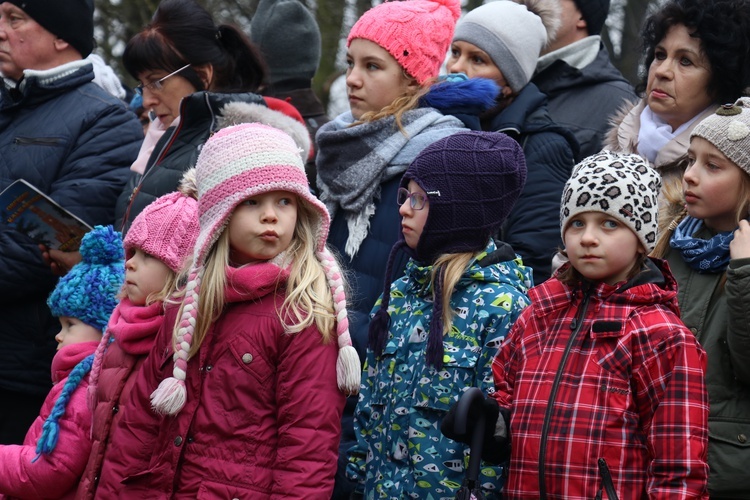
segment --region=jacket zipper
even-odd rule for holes
[[[547,442],[550,423],[554,404],[563,372],[565,368],[570,351],[582,326],[585,315],[589,304],[590,294],[589,288],[584,293],[583,301],[578,314],[572,321],[570,325],[571,333],[567,343],[555,376],[544,418],[541,437],[538,472],[539,476],[540,500],[546,500],[545,462]]]

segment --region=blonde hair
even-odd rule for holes
[[[438,257],[433,264],[430,279],[433,297],[433,302],[442,301],[442,310],[443,336],[451,330],[452,324],[456,311],[452,309],[450,304],[452,296],[456,286],[468,268],[471,262],[480,252],[466,252],[462,253],[443,254]],[[442,272],[443,283],[442,290],[442,297],[436,297],[435,284]]]
[[[326,343],[335,337],[334,331],[336,323],[333,297],[324,269],[316,255],[315,213],[312,208],[298,198],[297,222],[292,240],[286,251],[286,261],[291,261],[290,274],[286,284],[277,281],[277,290],[281,287],[286,289],[285,299],[277,312],[286,333],[297,333],[310,326],[314,323]],[[226,267],[230,265],[230,250],[228,223],[216,242],[207,254],[200,284],[197,317],[190,349],[190,357],[197,353],[211,325],[220,317],[225,305]],[[177,341],[180,324],[179,319],[173,329],[173,343]],[[182,317],[185,305],[183,300],[178,313],[178,318]]]
[[[378,111],[370,111],[363,114],[360,118],[351,125],[354,126],[360,124],[374,121],[393,116],[399,131],[406,135],[402,122],[402,117],[406,112],[417,108],[422,97],[428,93],[432,84],[437,79],[430,79],[421,86],[411,85],[407,87],[407,91],[385,107]],[[403,77],[411,83],[416,80],[407,74],[402,68]]]

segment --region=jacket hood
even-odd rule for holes
[[[580,69],[574,67],[561,60],[556,61],[533,77],[533,81],[550,99],[573,88],[606,83],[621,83],[629,85],[628,81],[611,63],[609,54],[604,45],[600,42],[600,49],[593,62]]]

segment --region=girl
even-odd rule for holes
[[[96,353],[89,384],[89,401],[94,416],[92,431],[93,443],[89,461],[78,488],[77,499],[91,499],[95,497],[98,477],[103,468],[117,467],[120,452],[133,443],[112,442],[111,437],[120,419],[119,406],[128,404],[137,373],[154,344],[157,333],[163,322],[165,307],[176,288],[177,274],[192,251],[198,232],[197,194],[193,172],[189,171],[180,186],[180,191],[162,196],[148,206],[135,219],[124,240],[124,245],[127,259],[125,281],[120,300],[113,313]]]
[[[510,443],[511,452],[504,498],[564,498],[577,499],[606,498],[632,499],[653,498],[705,498],[708,467],[706,463],[708,399],[704,382],[705,354],[688,329],[680,322],[676,298],[676,284],[665,262],[645,257],[654,248],[657,226],[657,199],[660,187],[659,176],[640,156],[603,152],[586,158],[576,167],[564,190],[560,212],[561,233],[569,260],[550,280],[530,290],[531,305],[521,314],[493,362],[495,390],[489,402],[496,401],[494,417],[487,410],[489,441],[496,435],[495,446],[485,448],[499,459]]]
[[[86,404],[86,392],[94,352],[102,337],[102,332],[117,302],[117,294],[124,280],[122,238],[111,226],[97,226],[82,238],[80,249],[83,260],[61,278],[47,301],[52,314],[58,317],[62,328],[55,338],[58,343],[57,352],[52,362],[52,380],[54,385],[45,400],[39,415],[28,431],[22,445],[0,445],[0,498],[40,499],[73,499],[91,449],[91,413]]]
[[[531,273],[506,243],[492,241],[520,194],[526,179],[526,169],[520,145],[502,133],[464,132],[441,139],[421,152],[403,176],[398,197],[402,219],[402,237],[391,252],[391,260],[403,248],[411,257],[404,276],[392,283],[386,278],[386,288],[370,325],[370,341],[364,373],[365,379],[356,412],[357,445],[350,451],[349,477],[358,482],[367,498],[453,498],[460,485],[468,449],[440,435],[439,423],[448,409],[468,387],[492,388],[491,361],[500,343],[522,309],[528,305],[527,292],[531,285]],[[488,498],[500,498],[501,470],[485,466],[480,482]]]
[[[709,492],[712,498],[747,498],[747,464],[750,459],[750,447],[747,442],[750,431],[750,324],[748,317],[750,306],[750,225],[747,221],[750,209],[750,99],[742,98],[733,105],[724,105],[694,128],[688,150],[688,165],[683,177],[680,206],[685,207],[683,213],[670,222],[668,229],[661,237],[654,254],[667,259],[679,286],[679,300],[682,319],[706,351],[708,359],[706,380],[711,403],[709,419]],[[672,193],[665,192],[668,198],[672,199]]]
[[[563,186],[570,175],[578,149],[578,144],[571,132],[552,121],[548,113],[546,96],[530,81],[540,54],[554,36],[559,24],[560,8],[558,0],[527,0],[524,5],[506,1],[490,2],[471,11],[457,24],[446,66],[450,73],[465,73],[471,78],[483,77],[492,79],[500,86],[501,92],[493,107],[480,115],[481,130],[506,132],[523,146],[529,177],[523,193],[502,229],[501,238],[510,244],[522,257],[525,264],[533,268],[535,285],[549,279],[551,259],[560,244],[558,220],[556,215]]]
[[[153,350],[136,378],[132,403],[120,409],[123,414],[112,438],[136,443],[122,452],[122,478],[103,473],[97,494],[104,498],[116,497],[123,483],[132,496],[154,498],[329,498],[333,487],[344,395],[358,391],[360,371],[357,356],[349,340],[342,277],[335,260],[324,246],[330,220],[324,206],[309,193],[303,162],[296,143],[282,131],[265,125],[245,124],[220,130],[204,145],[196,166],[200,229],[187,279],[185,296],[179,308],[169,309]]]

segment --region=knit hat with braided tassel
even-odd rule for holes
[[[151,396],[152,406],[157,413],[175,415],[181,410],[186,400],[185,382],[189,355],[196,323],[201,282],[207,255],[224,230],[235,207],[248,198],[272,191],[286,191],[296,194],[301,203],[306,204],[317,217],[313,229],[316,239],[316,255],[324,270],[333,296],[338,346],[337,377],[339,389],[346,394],[356,394],[359,389],[361,370],[358,354],[352,345],[349,332],[342,274],[334,258],[325,246],[330,224],[330,216],[324,205],[310,193],[298,147],[289,135],[271,126],[254,123],[247,123],[221,129],[205,143],[196,165],[196,176],[200,230],[195,247],[193,264],[188,277],[180,322],[177,331],[173,376],[163,381]]]

